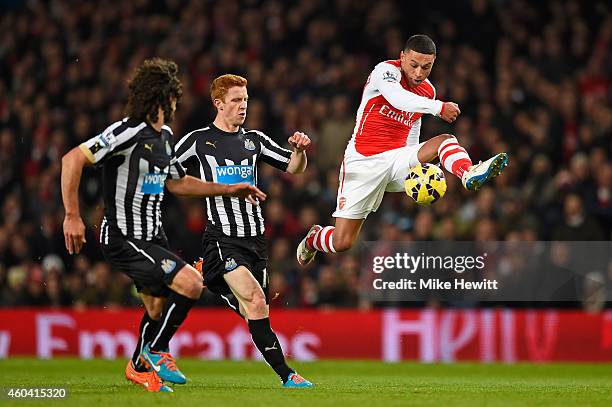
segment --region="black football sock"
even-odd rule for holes
[[[289,375],[294,372],[286,363],[280,343],[275,333],[272,331],[269,318],[263,318],[265,319],[253,320],[249,320],[248,323],[249,329],[254,343],[266,361],[280,377],[283,383],[285,383]]]
[[[168,297],[166,303],[162,312],[157,331],[151,344],[150,349],[156,352],[167,351],[169,347],[169,342],[179,327],[186,318],[188,313],[196,301],[173,291]]]
[[[157,331],[159,321],[153,320],[149,315],[146,309],[140,323],[138,342],[132,357],[132,365],[136,371],[141,372],[147,371],[147,368],[145,367],[140,359],[141,352],[145,344],[149,343],[154,337],[154,335]]]

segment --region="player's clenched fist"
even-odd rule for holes
[[[288,140],[289,143],[296,151],[301,152],[306,150],[310,146],[311,142],[310,138],[305,133],[299,132],[295,132]]]
[[[449,123],[453,123],[461,112],[457,104],[452,102],[444,102],[442,109],[439,115],[442,119]]]

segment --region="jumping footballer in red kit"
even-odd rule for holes
[[[439,157],[441,165],[448,171],[459,177],[467,190],[478,190],[482,185],[500,174],[507,165],[509,156],[505,153],[499,153],[484,162],[473,165],[469,155],[454,136],[449,134],[438,135],[425,142],[420,142],[421,117],[425,114],[437,116],[450,123],[454,122],[460,113],[458,104],[436,100],[436,89],[427,78],[431,72],[436,56],[436,47],[432,39],[425,35],[414,35],[408,39],[399,59],[379,63],[370,74],[364,89],[361,103],[357,112],[354,131],[346,149],[339,176],[339,186],[336,211],[332,214],[336,219],[335,226],[313,225],[297,249],[297,259],[302,266],[310,263],[318,251],[329,253],[345,251],[352,247],[367,216],[379,208],[385,192],[404,192],[404,182],[410,169],[421,163],[427,163]]]

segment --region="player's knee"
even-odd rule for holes
[[[260,290],[255,290],[252,294],[248,299],[245,305],[247,317],[252,319],[265,318],[267,315],[268,310],[268,306],[266,302],[265,294]]]
[[[437,136],[436,137],[436,138],[440,144],[449,139],[455,138],[455,136],[451,134],[441,134]]]
[[[451,134],[441,134],[433,137],[429,140],[419,149],[418,154],[418,158],[419,162],[423,163],[430,162],[438,156],[439,150],[442,144],[447,140],[455,138],[455,136]]]
[[[171,288],[176,292],[191,299],[199,299],[203,289],[202,279],[200,274],[195,269],[187,265],[181,269],[174,278]]]
[[[252,298],[250,303],[252,308],[258,311],[264,310],[267,306],[265,297],[264,293],[258,290],[259,291],[256,291]]]
[[[193,276],[186,285],[185,290],[186,291],[185,296],[192,299],[199,299],[203,290],[202,281],[195,276]]]
[[[198,280],[195,280],[191,285],[190,290],[190,294],[191,294],[190,298],[195,299],[199,299],[202,293],[203,289],[202,282]]]

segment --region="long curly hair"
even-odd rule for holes
[[[128,100],[126,110],[126,115],[131,118],[144,121],[148,120],[154,123],[158,121],[158,108],[161,107],[164,114],[164,119],[165,123],[170,123],[173,117],[173,113],[171,105],[171,99],[176,98],[177,104],[182,94],[182,85],[178,77],[178,67],[175,62],[158,58],[154,58],[145,60],[142,65],[136,69],[128,83]]]

